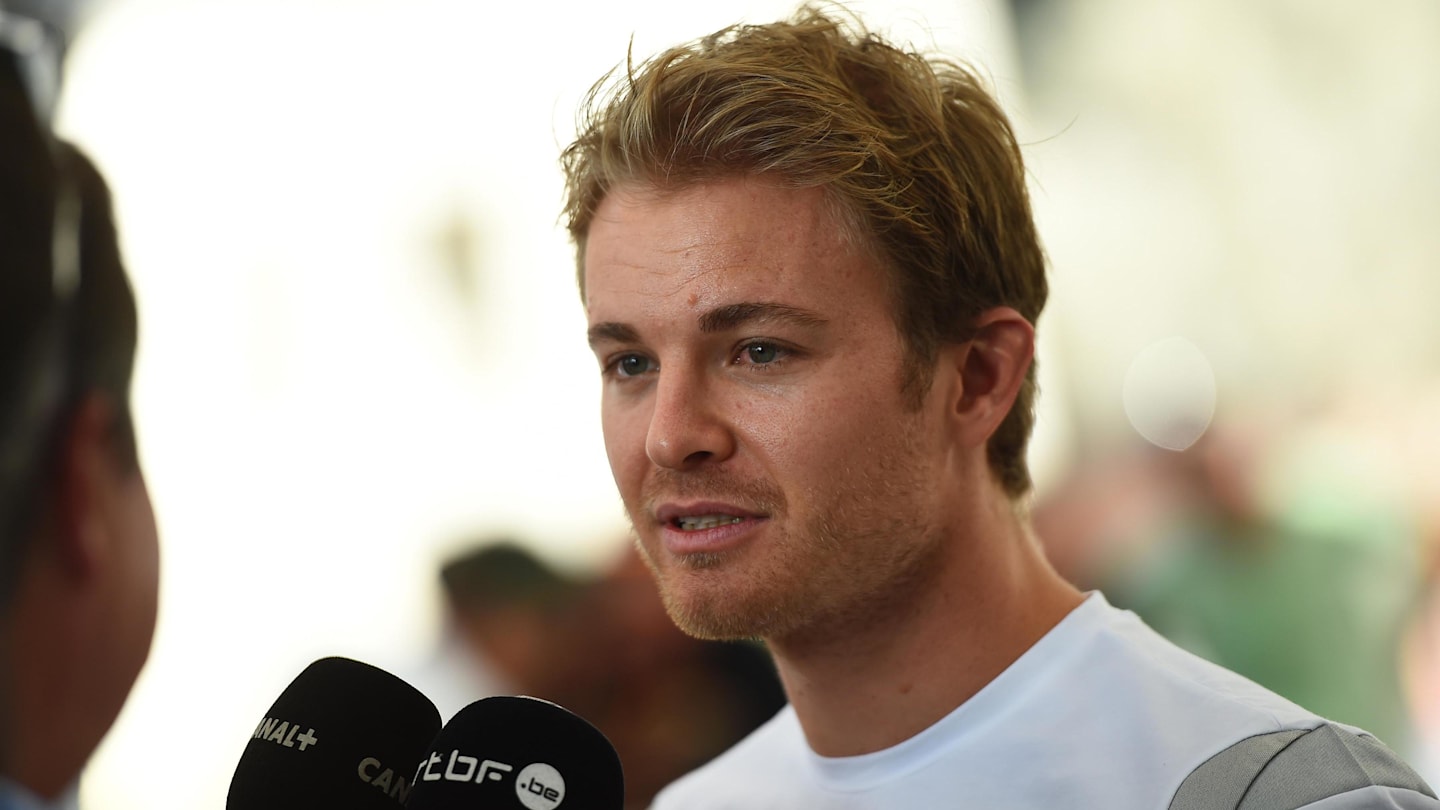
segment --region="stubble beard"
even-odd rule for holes
[[[767,482],[740,481],[716,472],[684,473],[657,469],[640,509],[626,505],[638,551],[655,579],[665,609],[678,628],[689,635],[703,640],[734,640],[759,638],[783,611],[771,599],[748,594],[743,583],[734,583],[736,566],[742,565],[747,550],[692,553],[672,556],[661,546],[653,522],[645,524],[652,532],[653,548],[637,524],[637,519],[648,521],[653,512],[648,505],[664,498],[704,497],[733,503],[750,512],[765,515],[770,526],[783,524],[787,510],[783,492]]]
[[[907,451],[861,469],[836,471],[847,486],[824,493],[808,492],[812,515],[799,525],[791,525],[784,495],[767,482],[739,484],[706,474],[684,475],[667,472],[659,490],[717,497],[743,504],[770,517],[762,547],[751,544],[733,551],[672,556],[659,547],[649,548],[637,530],[637,546],[655,578],[666,610],[677,626],[689,635],[706,640],[760,639],[820,645],[836,637],[862,633],[871,625],[887,622],[903,610],[938,572],[944,528],[925,524],[926,510],[915,500],[925,478]],[[906,451],[912,450],[913,435],[900,440]]]

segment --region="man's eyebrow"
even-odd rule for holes
[[[816,328],[828,325],[828,320],[811,311],[787,305],[767,302],[744,302],[717,307],[702,314],[699,319],[700,330],[705,333],[721,333],[749,323],[772,321],[783,321],[805,327]],[[621,322],[603,322],[591,326],[587,331],[588,343],[592,348],[603,342],[622,343],[636,343],[640,340],[638,332],[631,325]]]
[[[717,333],[731,330],[747,323],[770,321],[783,321],[806,327],[824,327],[828,321],[811,311],[782,304],[765,302],[744,302],[719,307],[703,313],[699,320],[700,330],[705,333]]]
[[[602,342],[627,343],[634,343],[639,341],[638,334],[634,328],[627,324],[618,322],[603,322],[590,327],[587,331],[588,343],[592,348]]]

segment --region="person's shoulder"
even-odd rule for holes
[[[1088,636],[1083,646],[1084,665],[1077,668],[1078,682],[1117,701],[1156,715],[1156,720],[1171,716],[1177,721],[1197,722],[1218,721],[1222,725],[1214,730],[1223,738],[1223,727],[1255,733],[1320,725],[1323,720],[1312,712],[1238,674],[1184,650],[1154,631],[1133,613],[1113,607],[1097,592],[1082,607],[1089,615],[1084,623]]]
[[[1440,809],[1433,791],[1406,763],[1372,735],[1355,728],[1333,723],[1241,676],[1183,650],[1158,635],[1132,614],[1111,607],[1101,599],[1092,609],[1091,626],[1096,629],[1091,650],[1113,702],[1110,707],[1134,729],[1151,728],[1145,746],[1167,750],[1170,759],[1181,765],[1169,810],[1251,810],[1255,808],[1314,808],[1318,810],[1349,810],[1353,808]]]
[[[1175,793],[1169,810],[1248,810],[1252,808],[1312,808],[1316,810],[1349,810],[1353,808],[1393,808],[1397,810],[1440,809],[1440,800],[1415,771],[1377,739],[1365,733],[1329,722],[1310,729],[1291,729],[1252,736],[1228,746],[1191,772]]]
[[[666,787],[654,800],[651,810],[696,810],[700,808],[755,808],[757,801],[768,801],[776,797],[782,786],[802,768],[808,751],[800,725],[792,707],[787,705],[773,717],[724,753]]]

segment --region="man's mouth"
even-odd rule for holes
[[[682,531],[695,531],[709,529],[724,525],[736,524],[742,522],[745,518],[736,516],[719,514],[721,515],[705,515],[682,517],[676,518],[672,523]]]

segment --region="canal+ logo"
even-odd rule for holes
[[[295,724],[274,718],[266,717],[259,722],[251,738],[275,743],[290,748],[297,748],[302,752],[319,742],[313,727],[308,728],[302,732],[300,723]]]
[[[481,784],[491,781],[500,781],[515,770],[513,766],[499,761],[463,755],[456,748],[446,757],[435,751],[418,769],[413,783],[443,781],[461,782]],[[556,810],[565,799],[565,781],[557,769],[547,763],[531,763],[514,775],[514,790],[519,801],[528,810]]]

